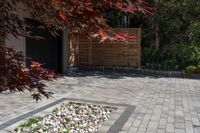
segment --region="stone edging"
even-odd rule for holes
[[[116,133],[120,132],[122,128],[131,115],[134,111],[135,110],[135,106],[126,104],[119,104],[104,102],[94,101],[78,99],[69,99],[70,101],[74,101],[82,103],[90,103],[92,104],[105,106],[118,107],[118,109],[113,113],[109,119],[104,122],[103,123],[98,130],[97,133]]]
[[[12,125],[17,125],[26,119],[37,114],[37,113],[41,113],[40,112],[50,108],[57,105],[58,104],[63,102],[67,99],[66,98],[62,98],[58,100],[48,104],[44,106],[38,108],[34,110],[19,116],[9,120],[1,124],[0,125],[0,132],[1,130],[4,131],[13,130],[15,126]]]
[[[111,72],[124,73],[137,74],[151,76],[156,76],[171,77],[188,78],[196,79],[200,79],[200,74],[192,74],[188,76],[186,76],[182,73],[184,72],[178,71],[162,71],[158,70],[142,69],[138,68],[124,67],[115,67],[99,66],[80,66],[79,69],[80,71],[84,70],[82,71],[94,71],[107,72]]]
[[[61,106],[62,103],[69,102],[76,102],[88,104],[89,103],[97,105],[108,106],[114,106],[118,108],[111,116],[109,119],[102,123],[102,127],[101,125],[97,132],[100,133],[105,133],[103,132],[111,133],[115,133],[120,131],[126,122],[133,112],[135,108],[135,106],[123,104],[119,104],[103,102],[86,100],[80,99],[69,99],[65,97],[46,105],[34,110],[17,117],[0,124],[0,130],[2,133],[7,132],[9,132],[13,130],[22,123],[28,118],[32,117],[36,117],[44,115],[49,113],[55,108]]]

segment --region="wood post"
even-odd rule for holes
[[[141,65],[141,28],[138,28],[138,38],[137,36],[138,42],[138,66],[140,69]]]
[[[90,39],[88,43],[88,62],[90,66],[93,64],[92,61],[92,40]]]
[[[67,29],[63,31],[62,36],[62,73],[66,73],[68,71],[69,61],[69,54],[70,56],[69,51],[69,34],[67,30]]]

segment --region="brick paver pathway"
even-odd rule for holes
[[[55,100],[70,94],[68,97],[73,98],[106,102],[122,104],[128,104],[136,106],[136,108],[131,116],[123,127],[121,132],[138,133],[196,133],[200,132],[199,128],[200,126],[200,81],[198,80],[175,78],[165,78],[147,77],[130,75],[116,74],[97,74],[93,73],[83,73],[79,75],[73,76],[66,76],[55,81],[51,82],[47,82],[48,88],[54,91],[54,98],[47,100],[44,99],[42,102],[36,103],[29,97],[25,94],[0,94],[0,123],[2,123],[6,120],[17,116],[47,103]]]

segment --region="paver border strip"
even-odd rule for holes
[[[115,133],[120,131],[128,119],[134,111],[135,107],[136,106],[125,104],[123,104],[111,103],[99,101],[87,100],[81,99],[67,98],[65,97],[58,100],[41,107],[38,108],[34,110],[17,117],[9,120],[4,123],[0,124],[0,131],[3,130],[4,130],[9,127],[20,121],[25,120],[25,119],[37,114],[43,111],[59,104],[66,101],[71,102],[76,102],[89,104],[87,103],[90,103],[105,106],[126,107],[125,108],[122,113],[120,111],[119,118],[113,121],[114,122],[107,131],[107,133]],[[104,126],[103,124],[100,128],[103,126]]]
[[[120,113],[120,116],[108,130],[107,133],[115,133],[120,132],[120,131],[123,127],[128,119],[134,111],[135,110],[135,106],[126,104],[121,104],[111,103],[99,101],[94,101],[88,100],[76,99],[75,99],[72,98],[67,100],[74,101],[80,102],[81,101],[85,103],[85,102],[87,103],[91,103],[105,105],[116,106],[120,107],[119,106],[127,107],[126,108],[122,113],[121,115]]]
[[[29,117],[38,113],[42,111],[58,104],[65,101],[66,100],[68,99],[66,98],[62,98],[58,100],[46,105],[34,110],[24,114],[15,118],[11,119],[6,122],[1,124],[0,126],[0,130],[2,130],[16,123]]]
[[[108,133],[116,133],[120,131],[123,127],[128,119],[134,111],[135,107],[136,106],[133,106],[129,105],[126,109],[115,122],[110,128],[107,132]]]

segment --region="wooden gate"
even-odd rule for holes
[[[76,39],[72,41],[70,41],[70,61],[80,66],[101,66],[122,67],[140,67],[141,63],[141,29],[139,28],[115,28],[117,29],[113,29],[117,32],[124,33],[133,34],[137,37],[135,38],[127,40],[129,41],[129,45],[123,44],[122,44],[100,43],[96,41],[87,39],[86,37],[82,35],[83,36],[76,37]]]

